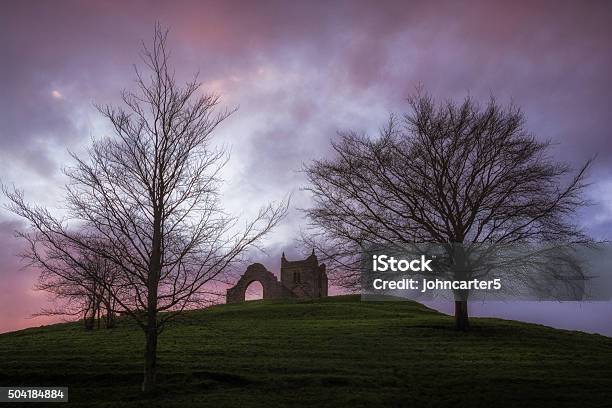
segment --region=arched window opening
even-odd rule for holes
[[[257,281],[252,281],[248,286],[245,292],[245,299],[246,301],[263,299],[263,287],[261,283]]]

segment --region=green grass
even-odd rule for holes
[[[189,313],[159,336],[159,390],[155,398],[143,399],[138,390],[142,375],[143,333],[125,319],[113,330],[84,331],[79,324],[61,324],[0,335],[0,385],[42,385],[69,386],[71,406],[120,407],[282,407],[326,407],[331,406],[370,407],[418,406],[487,407],[595,407],[612,406],[612,339],[604,336],[557,330],[537,325],[494,319],[472,319],[473,330],[467,334],[452,330],[453,319],[413,302],[360,302],[357,296],[342,296],[311,302],[261,301],[219,306]]]

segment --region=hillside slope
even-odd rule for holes
[[[139,389],[142,373],[143,334],[126,320],[116,329],[85,332],[79,324],[61,324],[0,335],[0,385],[60,385],[70,387],[70,406],[173,407],[205,406],[218,407],[292,406],[315,407],[340,406],[356,407],[427,406],[479,407],[610,406],[612,399],[612,339],[603,336],[558,330],[536,325],[493,319],[473,319],[473,332],[459,333],[452,330],[452,318],[411,302],[360,302],[358,297],[342,296],[315,302],[285,302],[261,301],[219,306],[189,313],[161,335],[159,347],[159,392],[156,399],[143,402]]]

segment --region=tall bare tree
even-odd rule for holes
[[[582,198],[589,161],[574,174],[568,165],[555,160],[549,156],[550,143],[539,141],[524,129],[525,115],[516,107],[502,107],[493,98],[485,107],[468,98],[459,104],[449,101],[437,105],[430,95],[419,91],[408,100],[412,111],[399,119],[393,115],[376,139],[352,132],[341,133],[339,140],[332,143],[335,155],[331,159],[316,160],[303,169],[310,183],[306,188],[314,196],[314,205],[305,211],[311,223],[304,239],[322,253],[337,283],[352,288],[359,287],[359,255],[372,245],[426,243],[455,244],[506,244],[542,241],[569,241],[587,239],[570,218],[585,202]],[[469,327],[467,300],[455,298],[456,327],[464,331]]]
[[[123,91],[121,107],[99,107],[100,112],[112,123],[114,135],[94,142],[86,159],[73,154],[76,165],[67,169],[67,219],[59,219],[44,208],[28,204],[19,191],[5,189],[12,211],[28,220],[32,229],[24,234],[32,243],[31,250],[36,258],[45,259],[47,247],[60,252],[82,271],[88,267],[74,254],[89,253],[111,263],[120,271],[116,284],[123,289],[113,298],[119,310],[132,317],[143,330],[146,338],[143,391],[150,392],[155,388],[158,336],[170,320],[185,309],[206,300],[208,284],[212,282],[227,268],[239,261],[244,252],[256,245],[284,216],[288,202],[263,207],[252,220],[240,226],[238,218],[227,216],[219,202],[220,171],[228,158],[226,152],[211,147],[211,134],[233,111],[216,109],[220,101],[218,95],[202,93],[197,77],[182,86],[177,83],[169,63],[166,32],[156,25],[152,47],[143,46],[142,59],[146,70],[136,69],[136,91]],[[106,245],[97,245],[102,237]]]

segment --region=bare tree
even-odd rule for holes
[[[143,330],[146,338],[143,391],[150,392],[155,386],[158,336],[169,321],[184,310],[206,300],[206,285],[213,282],[224,270],[240,260],[241,255],[257,244],[284,216],[288,202],[263,207],[252,220],[240,226],[238,218],[227,216],[219,202],[220,170],[227,161],[227,152],[211,148],[212,131],[234,111],[218,110],[219,96],[201,93],[197,78],[179,87],[169,64],[166,33],[157,25],[151,48],[143,46],[142,58],[147,70],[136,69],[136,92],[122,92],[123,107],[99,107],[100,112],[112,123],[115,135],[94,142],[86,159],[73,154],[76,166],[64,170],[70,182],[67,186],[67,219],[56,218],[47,209],[28,204],[20,191],[5,189],[12,211],[28,220],[33,230],[22,234],[33,244],[29,247],[35,258],[46,260],[46,249],[51,248],[66,257],[83,272],[89,267],[76,254],[88,253],[112,264],[119,272],[115,283],[121,290],[111,292],[118,311],[131,316]],[[98,245],[101,238],[106,245]]]
[[[502,107],[492,98],[484,108],[469,97],[459,104],[450,101],[437,105],[430,96],[419,91],[409,99],[412,112],[399,119],[393,115],[376,139],[350,132],[340,133],[340,140],[332,143],[335,155],[331,158],[312,162],[304,168],[314,200],[313,207],[305,211],[311,223],[303,239],[323,253],[337,284],[352,288],[359,287],[359,256],[371,245],[425,243],[458,244],[504,244],[552,241],[585,240],[586,236],[571,221],[572,214],[586,202],[582,198],[589,161],[573,175],[569,166],[554,160],[548,154],[550,143],[539,141],[524,129],[524,114],[514,106]],[[469,328],[467,300],[455,297],[456,328],[464,330]]]
[[[116,313],[116,298],[126,293],[118,284],[119,271],[117,267],[110,262],[100,257],[95,253],[76,253],[72,250],[68,257],[65,250],[66,245],[61,246],[62,250],[58,250],[47,240],[39,234],[29,234],[21,232],[17,235],[25,239],[28,245],[21,255],[29,265],[41,270],[36,289],[47,292],[52,296],[55,307],[44,309],[35,315],[77,316],[83,318],[85,329],[93,329],[97,318],[99,329],[103,316],[105,328],[114,328]],[[97,246],[105,245],[104,241],[100,240]],[[78,259],[78,263],[74,263],[73,259]]]

